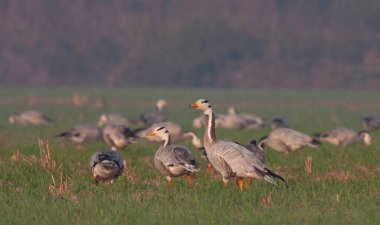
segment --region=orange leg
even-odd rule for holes
[[[93,175],[92,177],[93,181],[97,184],[98,183],[97,176],[98,175]]]
[[[212,166],[210,163],[207,163],[207,170],[209,175],[211,175],[213,167]]]
[[[167,177],[167,178],[169,189],[172,189],[172,182],[171,177]]]
[[[224,188],[227,188],[228,186],[228,179],[224,179],[223,177]]]
[[[189,175],[187,175],[187,181],[188,187],[191,187],[191,176]]]
[[[243,192],[243,185],[244,181],[243,178],[238,178],[238,184],[240,188],[241,192]]]

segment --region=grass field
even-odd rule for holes
[[[251,112],[269,119],[275,115],[287,116],[293,128],[311,134],[340,126],[348,126],[359,130],[361,126],[361,115],[368,113],[380,113],[379,92],[290,91],[212,90],[127,88],[121,89],[84,89],[76,91],[88,97],[82,106],[74,106],[71,101],[75,88],[12,89],[0,88],[0,224],[212,224],[378,224],[380,220],[380,132],[371,132],[374,139],[373,146],[356,145],[343,149],[325,144],[319,149],[308,148],[285,156],[268,148],[266,150],[267,165],[288,179],[288,187],[277,188],[267,183],[254,181],[242,194],[233,182],[224,190],[219,174],[209,178],[198,153],[189,142],[180,143],[190,147],[203,167],[196,176],[192,188],[187,188],[185,177],[173,179],[173,190],[168,190],[165,178],[154,168],[153,156],[159,144],[142,141],[120,152],[128,163],[127,172],[112,185],[96,185],[92,182],[88,166],[91,154],[107,147],[101,142],[87,145],[83,151],[76,150],[74,144],[53,140],[53,136],[75,124],[84,122],[95,123],[102,112],[115,112],[127,115],[131,119],[150,109],[157,98],[164,98],[169,101],[168,112],[170,120],[180,123],[187,130],[193,130],[203,137],[203,130],[194,130],[191,126],[192,119],[199,115],[199,111],[189,109],[188,104],[201,97],[207,98],[214,104],[214,111],[224,113],[229,105],[234,105],[242,112]],[[39,109],[57,122],[51,126],[33,126],[9,125],[6,118],[13,112],[20,112],[29,109]],[[226,138],[245,143],[269,133],[267,126],[261,129],[245,131],[229,130],[217,130],[217,138]],[[37,139],[48,140],[51,146],[52,158],[58,165],[52,169],[44,169],[38,161],[40,154]],[[49,189],[53,175],[57,186],[60,173],[68,182],[67,192],[60,195]],[[305,173],[305,161],[308,156],[313,157],[313,175]],[[100,108],[93,106],[97,99],[106,99],[105,107]]]

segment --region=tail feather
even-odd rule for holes
[[[263,177],[263,179],[276,186],[278,186],[275,181],[277,179],[281,180],[282,181],[286,184],[287,183],[285,179],[279,175],[275,173],[267,168],[266,167],[264,171],[258,170],[257,170]]]

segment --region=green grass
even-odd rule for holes
[[[52,139],[54,135],[77,123],[86,122],[96,122],[101,112],[116,112],[127,115],[132,119],[149,109],[157,98],[167,98],[170,104],[168,108],[169,118],[181,124],[187,130],[193,129],[190,121],[200,113],[188,108],[188,104],[200,97],[207,97],[213,104],[216,112],[225,112],[229,105],[234,105],[242,112],[251,112],[269,119],[275,115],[283,115],[289,118],[293,128],[312,134],[339,126],[361,128],[361,115],[368,113],[380,113],[379,93],[361,92],[302,91],[234,90],[149,89],[143,88],[109,89],[85,89],[79,92],[88,96],[90,103],[77,108],[69,104],[58,104],[45,99],[65,98],[69,99],[76,90],[72,88],[42,89],[1,88],[0,93],[0,224],[195,224],[376,224],[380,219],[380,165],[379,132],[371,132],[375,140],[372,146],[357,145],[342,149],[324,144],[320,149],[306,149],[285,156],[270,149],[266,149],[267,165],[286,177],[289,183],[288,187],[276,188],[267,183],[255,181],[242,194],[232,181],[227,189],[223,188],[220,176],[209,177],[204,167],[196,176],[192,188],[188,189],[184,177],[173,179],[173,190],[168,190],[165,178],[154,168],[153,156],[159,145],[142,141],[120,152],[128,162],[128,173],[111,185],[101,184],[97,186],[92,182],[88,166],[90,156],[96,151],[107,148],[102,142],[87,145],[84,151],[77,151],[73,145]],[[12,162],[11,157],[18,151],[29,160],[32,155],[39,157],[38,138],[48,139],[52,146],[53,159],[62,164],[62,173],[71,178],[70,193],[58,198],[49,192],[52,174],[57,178],[61,172],[57,170],[46,171],[36,163],[29,163],[22,159]],[[19,112],[27,109],[38,109],[55,119],[57,123],[52,126],[25,126],[7,124],[7,116],[13,112]],[[270,128],[266,127],[258,130],[243,131],[231,130],[217,130],[218,137],[231,139],[244,143],[268,134]],[[306,175],[304,167],[306,156],[313,156],[314,174],[310,177]],[[90,104],[100,96],[108,100],[107,108],[97,109]],[[25,99],[29,95],[35,96],[39,101],[30,106]],[[272,192],[272,202],[266,207],[262,200]],[[188,141],[182,144],[190,147],[201,164],[200,153],[193,149]],[[198,134],[203,135],[203,130],[195,130]]]

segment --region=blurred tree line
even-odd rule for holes
[[[0,0],[0,85],[17,84],[24,85],[105,85],[109,86],[128,85],[151,85],[168,86],[172,84],[183,86],[222,86],[292,88],[380,88],[380,0],[346,0],[342,1],[322,0],[309,1],[305,0],[212,0],[204,1],[180,0]]]

